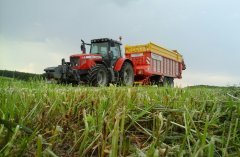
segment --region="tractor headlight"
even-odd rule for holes
[[[141,69],[139,70],[138,71],[139,76],[140,75],[143,74],[143,70]]]

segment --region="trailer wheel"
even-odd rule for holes
[[[132,65],[128,62],[125,62],[123,66],[122,67],[121,71],[120,72],[120,82],[122,85],[131,86],[133,85],[134,79],[134,73]]]
[[[91,68],[88,72],[88,81],[89,85],[96,86],[107,86],[109,82],[109,77],[107,69],[104,65],[100,64],[96,64],[95,66]]]
[[[163,82],[163,86],[174,87],[174,78],[170,77],[164,77]]]

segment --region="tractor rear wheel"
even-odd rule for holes
[[[88,83],[93,86],[107,86],[109,82],[109,77],[107,68],[102,64],[97,64],[89,70],[88,75]]]
[[[122,67],[122,68],[120,72],[120,82],[122,85],[131,86],[133,85],[134,79],[134,73],[132,65],[128,62],[125,62]]]

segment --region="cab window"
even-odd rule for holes
[[[104,43],[93,43],[91,47],[91,52],[89,53],[94,54],[100,54],[104,57],[107,57],[108,43],[106,42],[102,42]]]
[[[121,57],[120,45],[115,43],[113,47],[112,45],[110,48],[111,53],[112,51],[112,55],[113,59],[117,59]]]

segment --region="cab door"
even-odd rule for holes
[[[121,52],[120,45],[117,43],[113,43],[115,44],[110,44],[110,57],[111,63],[110,63],[112,67],[114,65],[119,58],[121,58]]]

